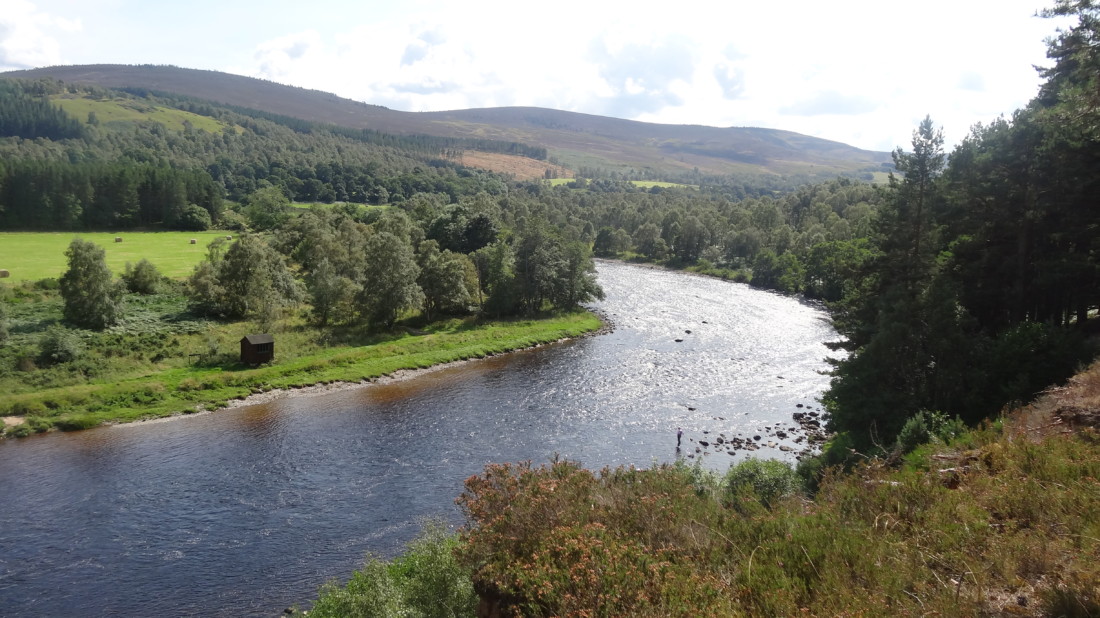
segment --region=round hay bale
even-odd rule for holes
[[[10,273],[8,270],[4,269],[0,269],[0,278],[6,278],[10,277]]]
[[[114,241],[115,243],[119,243],[123,241],[122,237],[115,237]]]
[[[190,244],[193,244],[191,245],[197,244],[197,239],[190,239]]]
[[[230,235],[228,235],[224,238],[227,240],[231,240],[234,238]]]

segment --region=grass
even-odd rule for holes
[[[136,263],[143,258],[148,259],[167,277],[180,278],[188,276],[199,261],[204,257],[207,245],[216,238],[228,234],[222,231],[190,232],[143,232],[128,231],[117,233],[29,232],[0,232],[0,268],[10,271],[10,282],[31,281],[59,277],[68,268],[64,253],[73,239],[77,237],[94,242],[105,249],[108,267],[117,275],[123,271],[126,262]],[[115,242],[115,237],[121,237],[123,242]],[[197,239],[197,244],[190,244],[190,239]]]
[[[638,188],[648,189],[653,187],[670,188],[684,188],[697,189],[697,185],[690,185],[678,183],[661,181],[645,181],[635,180],[629,182]],[[553,178],[548,180],[551,186],[556,186],[565,185],[577,179],[574,178]]]
[[[698,189],[698,185],[690,185],[678,183],[659,181],[631,181],[631,183],[638,187],[647,189],[652,187],[671,188],[683,188]]]
[[[6,394],[0,398],[0,416],[21,416],[25,422],[9,431],[17,436],[54,427],[65,429],[81,429],[109,422],[125,422],[222,407],[227,401],[258,392],[336,382],[356,382],[393,373],[398,370],[424,368],[443,363],[487,356],[575,336],[598,329],[602,323],[594,315],[583,312],[554,315],[544,319],[480,322],[472,318],[435,322],[414,335],[405,333],[373,334],[351,330],[322,333],[300,322],[276,334],[276,363],[254,368],[241,365],[234,359],[239,339],[253,327],[247,323],[223,324],[209,323],[166,333],[127,334],[125,327],[100,335],[91,335],[101,356],[75,361],[69,366],[11,374],[0,382]],[[206,355],[199,365],[190,365],[195,353]],[[136,331],[145,331],[145,325],[134,319]],[[16,349],[22,344],[14,337]]]
[[[170,130],[180,132],[184,131],[188,123],[194,129],[214,133],[221,133],[227,125],[215,119],[184,111],[166,107],[153,105],[142,100],[121,98],[117,99],[101,100],[71,95],[58,95],[51,98],[51,102],[59,106],[67,113],[82,122],[86,122],[90,112],[94,112],[101,126],[116,130],[127,130],[137,123],[150,121],[160,123]]]

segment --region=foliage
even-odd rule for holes
[[[80,123],[49,102],[45,97],[34,93],[19,83],[8,80],[0,80],[0,137],[16,137],[29,140],[44,138],[54,140],[60,140],[78,138],[84,134]]]
[[[368,239],[365,249],[365,264],[361,279],[363,291],[360,295],[360,304],[364,306],[367,314],[373,322],[389,327],[393,325],[401,312],[417,307],[422,302],[423,294],[416,282],[420,269],[416,262],[411,246],[389,232],[381,232],[373,235]]]
[[[163,277],[154,264],[143,258],[134,266],[127,262],[121,278],[129,292],[146,295],[155,294]]]
[[[278,187],[270,186],[256,190],[243,200],[245,215],[251,228],[258,231],[264,231],[276,228],[283,224],[290,216],[290,200]]]
[[[735,504],[747,497],[758,501],[766,507],[773,505],[779,500],[795,493],[799,487],[798,477],[790,464],[777,460],[749,458],[730,467],[725,476],[724,483],[729,499]]]
[[[177,229],[191,231],[204,231],[208,229],[212,226],[212,219],[209,211],[195,204],[190,204],[181,211],[173,226]]]
[[[914,133],[912,153],[894,152],[901,179],[893,176],[877,221],[874,258],[865,262],[859,281],[838,304],[837,325],[851,354],[837,363],[834,380],[825,398],[832,429],[849,432],[860,448],[892,444],[908,421],[922,410],[939,410],[973,424],[998,412],[1008,401],[1028,401],[1042,389],[1065,378],[1095,351],[1082,343],[1100,299],[1100,263],[1096,259],[1096,231],[1100,225],[1091,197],[1098,187],[1095,75],[1082,67],[1097,66],[1100,21],[1092,1],[1058,2],[1046,15],[1076,15],[1078,23],[1049,42],[1054,67],[1043,72],[1047,80],[1034,100],[1010,119],[976,126],[945,164],[941,135],[926,118]],[[920,420],[909,427],[919,434]]]
[[[1100,573],[1095,564],[1100,542],[1091,532],[1100,522],[1100,450],[1095,431],[1047,437],[1040,444],[991,430],[966,435],[971,452],[926,451],[925,457],[947,470],[892,469],[875,460],[848,473],[827,473],[813,502],[772,500],[768,508],[728,502],[724,492],[711,492],[712,481],[686,465],[590,472],[571,462],[555,461],[537,468],[527,464],[490,464],[481,475],[468,479],[459,503],[468,519],[457,554],[471,572],[484,609],[504,615],[729,615],[904,615],[934,612],[944,615],[991,615],[1012,613],[1019,601],[1055,611],[1093,606]],[[744,462],[725,475],[739,489],[758,485],[788,493],[795,487],[789,466]],[[947,462],[957,458],[966,468]]]
[[[430,320],[440,312],[464,310],[471,300],[465,284],[468,260],[465,256],[446,250],[441,253],[434,239],[421,242],[417,259],[420,269],[417,281],[423,295],[423,309],[425,318]]]
[[[120,309],[120,300],[110,270],[106,267],[104,250],[95,244],[78,238],[71,242],[67,251],[68,269],[60,279],[60,288],[65,308],[64,313],[65,319],[76,325],[93,329],[101,329],[117,322]]]
[[[59,325],[54,325],[47,329],[39,341],[40,358],[47,363],[66,363],[74,361],[81,357],[84,352],[84,347],[78,334],[71,330]]]
[[[264,326],[269,326],[281,309],[295,304],[301,300],[302,293],[299,284],[293,278],[282,257],[257,236],[245,235],[240,237],[221,255],[218,240],[211,244],[209,258],[198,265],[188,282],[189,296],[195,309],[209,315],[215,314],[229,317],[257,319]]]
[[[308,612],[308,616],[340,618],[387,616],[413,616],[427,618],[447,618],[473,615],[477,601],[468,573],[457,564],[454,553],[458,538],[447,534],[443,525],[438,522],[427,522],[418,537],[409,543],[404,554],[388,564],[377,558],[369,557],[363,568],[355,572],[343,588],[331,582],[322,587],[319,597]]]
[[[896,446],[896,450],[902,454],[910,453],[919,446],[935,441],[945,443],[964,432],[965,426],[959,418],[950,419],[942,413],[923,410],[907,420],[898,435]]]

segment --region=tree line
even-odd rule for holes
[[[1060,0],[1044,14],[1075,16],[1078,22],[1050,41],[1048,55],[1055,64],[1041,73],[1046,79],[1036,98],[1009,118],[977,126],[949,155],[931,119],[925,119],[914,132],[911,151],[896,150],[894,158],[899,174],[893,177],[874,228],[874,255],[857,274],[859,284],[837,305],[837,324],[850,355],[839,361],[826,400],[832,429],[842,431],[857,448],[891,444],[897,435],[915,429],[936,412],[973,423],[996,414],[1005,403],[1030,400],[1039,391],[1066,378],[1096,351],[1085,340],[1093,331],[1100,299],[1100,216],[1094,204],[1100,176],[1100,97],[1096,96],[1100,62],[1100,8],[1091,0]]]

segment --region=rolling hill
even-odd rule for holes
[[[73,83],[177,94],[326,124],[391,133],[499,140],[546,147],[551,161],[574,171],[591,170],[631,172],[656,178],[678,177],[696,170],[704,174],[783,174],[831,177],[839,174],[864,175],[892,166],[889,153],[866,151],[840,143],[781,130],[743,127],[720,128],[697,125],[663,125],[533,107],[511,107],[432,112],[405,112],[345,99],[329,93],[219,72],[150,65],[74,65],[0,73],[0,77],[26,79],[51,78]],[[516,157],[498,155],[491,157],[470,157],[468,164],[492,168],[517,167]]]

